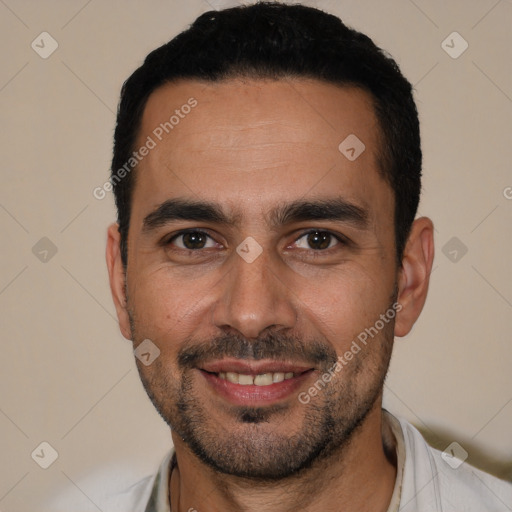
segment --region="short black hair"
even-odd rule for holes
[[[149,96],[161,85],[183,79],[192,79],[215,82],[238,77],[267,79],[310,78],[341,86],[354,86],[370,93],[380,128],[380,147],[378,151],[379,171],[394,192],[395,199],[394,218],[396,254],[399,265],[418,205],[421,187],[421,168],[422,158],[418,115],[412,92],[412,86],[400,71],[395,61],[374,44],[369,37],[347,26],[337,17],[317,9],[300,5],[287,5],[274,2],[262,2],[252,5],[207,12],[198,17],[192,25],[169,42],[151,52],[142,65],[123,84],[117,116],[111,176],[118,214],[122,262],[127,265],[127,239],[130,220],[131,202],[136,176],[133,172],[123,173],[123,179],[119,179],[118,171],[130,160],[140,128],[143,111]]]

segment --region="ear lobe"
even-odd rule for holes
[[[414,221],[403,253],[401,269],[399,271],[398,287],[399,289],[397,301],[402,306],[396,317],[395,336],[404,336],[409,333],[421,312],[426,300],[434,255],[433,224],[431,220],[422,216]]]
[[[117,223],[109,226],[107,234],[106,261],[108,269],[110,285],[112,296],[116,310],[120,329],[122,334],[126,339],[131,340],[131,333],[129,317],[127,309],[127,305],[125,289],[125,270],[122,263],[120,247],[120,236]]]

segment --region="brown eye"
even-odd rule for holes
[[[182,232],[176,235],[169,240],[168,244],[176,245],[179,248],[186,250],[195,250],[202,249],[215,246],[215,243],[212,241],[211,245],[207,247],[208,239],[212,238],[206,233],[202,231],[195,230],[191,231]]]
[[[333,234],[327,231],[313,230],[303,235],[297,240],[296,245],[301,248],[306,249],[320,250],[325,250],[330,248],[336,245],[336,243],[340,243],[340,240]],[[299,241],[305,239],[304,243]]]
[[[300,236],[295,243],[295,246],[301,249],[306,249],[310,251],[320,252],[329,250],[338,245],[340,248],[350,243],[342,235],[338,235],[321,229],[313,229]]]

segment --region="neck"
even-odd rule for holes
[[[396,462],[392,455],[395,449],[393,437],[383,419],[380,400],[378,400],[359,428],[354,432],[350,440],[337,452],[293,476],[276,482],[261,482],[218,473],[198,460],[179,436],[173,436],[178,464],[172,474],[170,485],[171,507],[172,512],[191,512],[195,510],[201,512],[255,512],[271,508],[275,512],[290,512],[298,510],[305,512],[335,511],[352,512],[386,512],[391,499],[396,477]]]

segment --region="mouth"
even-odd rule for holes
[[[255,361],[224,360],[206,364],[199,369],[211,390],[222,398],[236,405],[249,405],[256,406],[269,405],[293,396],[313,372],[314,368],[305,366],[276,361]]]

